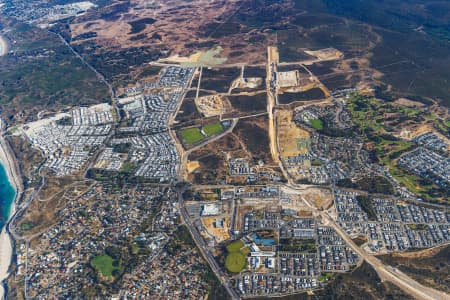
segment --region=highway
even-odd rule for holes
[[[237,294],[227,276],[227,275],[222,272],[221,267],[217,263],[213,256],[209,251],[208,247],[194,225],[192,223],[184,205],[184,200],[182,195],[184,190],[178,190],[179,198],[179,202],[182,222],[186,225],[198,248],[202,255],[208,263],[210,267],[218,279],[227,291],[230,296],[231,296],[232,300],[236,300],[240,299],[239,295]]]
[[[359,256],[362,262],[364,260],[374,268],[381,280],[391,282],[402,290],[416,299],[423,300],[443,300],[450,299],[450,295],[432,288],[424,286],[397,269],[390,266],[386,265],[374,256],[368,253],[354,243],[350,236],[340,227],[328,212],[319,210],[305,199],[303,199],[304,202],[325,225],[333,227],[336,231],[344,240]],[[271,150],[274,161],[278,162],[283,172],[288,180],[287,187],[296,191],[305,190],[305,186],[295,184],[286,171],[285,166],[281,163],[278,143],[276,135],[277,127],[276,120],[274,114],[276,103],[276,75],[274,74],[278,60],[278,53],[276,47],[269,47],[268,52],[267,73],[267,92],[268,96],[267,111],[269,118],[269,131],[271,142]],[[182,193],[184,191],[179,191],[179,203],[182,221],[186,225],[198,248],[216,276],[233,299],[241,299],[234,289],[228,277],[223,271],[210,252],[209,248],[192,222],[186,210]],[[182,166],[184,166],[187,155],[192,150],[183,153]],[[204,142],[204,144],[208,143],[223,136],[224,133],[215,138]],[[234,119],[232,129],[238,119]],[[334,192],[333,186],[329,188]],[[224,187],[219,185],[216,187]]]
[[[422,299],[426,300],[439,299],[439,300],[450,299],[450,295],[422,285],[402,272],[394,268],[387,266],[374,256],[366,252],[355,244],[345,231],[326,213],[322,213],[321,215],[328,219],[328,220],[340,235],[355,252],[375,269],[379,276],[382,280],[391,282],[400,288],[405,292],[417,299]]]
[[[186,210],[184,203],[183,195],[184,189],[177,189],[179,200],[179,208],[181,219],[188,229],[198,249],[206,261],[217,278],[227,291],[232,299],[233,300],[241,299],[234,290],[227,276],[222,272],[220,267],[210,252],[206,244],[196,228],[192,223]],[[230,127],[220,134],[210,139],[206,139],[206,140],[190,150],[186,151],[183,148],[177,141],[175,132],[169,129],[169,132],[177,146],[177,148],[181,155],[181,161],[179,173],[181,178],[178,179],[183,180],[185,173],[185,167],[189,153],[209,143],[219,139],[233,130],[237,123],[238,119],[232,119],[232,123]],[[182,101],[180,101],[179,105],[174,113],[170,116],[168,124],[170,128],[174,121]],[[200,77],[201,75],[201,68],[200,70]],[[199,83],[200,85],[200,78]],[[198,87],[197,92],[198,94]]]

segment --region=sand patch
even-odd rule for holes
[[[215,217],[204,217],[202,218],[202,222],[205,228],[209,234],[215,238],[217,242],[221,242],[230,239],[229,229],[230,223],[229,225],[230,220],[229,217],[213,216]]]
[[[309,50],[305,50],[304,52],[321,60],[333,60],[343,58],[343,56],[344,56],[342,52],[334,48],[327,48],[325,49],[317,50],[313,51]]]
[[[177,54],[164,59],[159,60],[159,62],[178,63],[182,65],[187,67],[198,66],[209,66],[220,65],[226,62],[229,58],[221,56],[223,48],[219,46],[206,51],[200,51],[196,52],[188,57],[184,57]]]
[[[282,157],[285,158],[292,156],[296,156],[301,154],[305,154],[309,152],[309,146],[310,136],[309,132],[305,130],[300,128],[293,122],[292,117],[292,111],[286,110],[280,110],[276,112],[276,119],[278,126],[277,125],[279,151]]]
[[[188,161],[186,167],[188,173],[192,173],[193,172],[200,167],[200,165],[199,161]]]

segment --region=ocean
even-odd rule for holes
[[[15,198],[16,192],[14,188],[9,181],[7,173],[3,165],[0,163],[0,230],[8,220],[11,206]]]

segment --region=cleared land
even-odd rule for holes
[[[219,95],[213,95],[209,96],[199,97],[195,99],[195,103],[198,110],[200,112],[206,117],[216,116],[222,114],[226,105],[224,102],[225,100]]]
[[[305,130],[298,127],[292,119],[292,111],[286,110],[278,110],[276,113],[277,128],[278,144],[281,156],[285,158],[302,154],[306,154],[309,150],[309,146],[310,134]]]
[[[221,242],[230,239],[229,228],[229,221],[230,221],[229,217],[223,216],[217,216],[213,217],[204,217],[202,218],[202,222],[209,234],[210,234],[215,237],[215,239],[219,242]],[[223,221],[223,226],[218,226],[217,222],[220,222]]]
[[[198,168],[200,167],[200,163],[197,161],[191,161],[187,162],[186,168],[188,173],[192,173],[194,171]]]

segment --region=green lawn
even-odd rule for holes
[[[425,224],[408,224],[409,228],[413,230],[422,231],[427,229],[427,225]]]
[[[311,121],[311,127],[317,130],[322,130],[323,128],[323,124],[322,120],[318,119],[314,119],[312,120]]]
[[[181,130],[180,133],[182,139],[184,143],[184,144],[189,145],[195,144],[202,141],[203,140],[207,137],[209,137],[217,134],[222,132],[224,129],[221,123],[217,121],[217,123],[208,124],[203,127],[202,130],[204,134],[204,136],[202,133],[199,128],[190,128]]]
[[[241,248],[244,247],[244,243],[240,240],[236,240],[238,241],[235,241],[226,246],[227,250],[227,251],[231,253],[240,251]]]
[[[32,229],[34,226],[35,225],[31,222],[27,222],[20,224],[20,230],[26,231]]]
[[[238,273],[244,269],[246,265],[246,257],[250,252],[248,248],[244,248],[244,243],[240,240],[238,240],[233,242],[226,246],[227,252],[228,252],[227,256],[225,260],[225,266],[228,271],[234,273]]]
[[[130,162],[124,162],[122,165],[121,169],[119,170],[122,172],[130,173],[131,172],[135,169],[135,167],[134,163]]]
[[[93,267],[100,273],[105,277],[112,277],[113,270],[117,270],[121,269],[117,266],[113,266],[113,258],[110,256],[105,254],[101,254],[103,255],[98,256],[91,260],[90,264]]]
[[[318,159],[314,159],[311,161],[311,165],[314,166],[322,166],[323,164],[323,162]]]
[[[209,124],[205,125],[203,128],[204,133],[208,136],[211,136],[219,133],[223,131],[223,127],[221,123],[219,122],[211,124]]]
[[[188,145],[194,144],[199,142],[203,140],[204,138],[204,136],[203,136],[198,128],[188,128],[190,129],[185,129],[181,131],[180,132],[182,138],[184,143]]]
[[[228,254],[225,261],[225,266],[227,270],[233,273],[238,273],[244,269],[246,264],[246,258],[242,253],[238,252],[234,252]]]
[[[327,281],[333,277],[333,273],[322,273],[319,278],[319,282],[320,281],[322,282]]]

